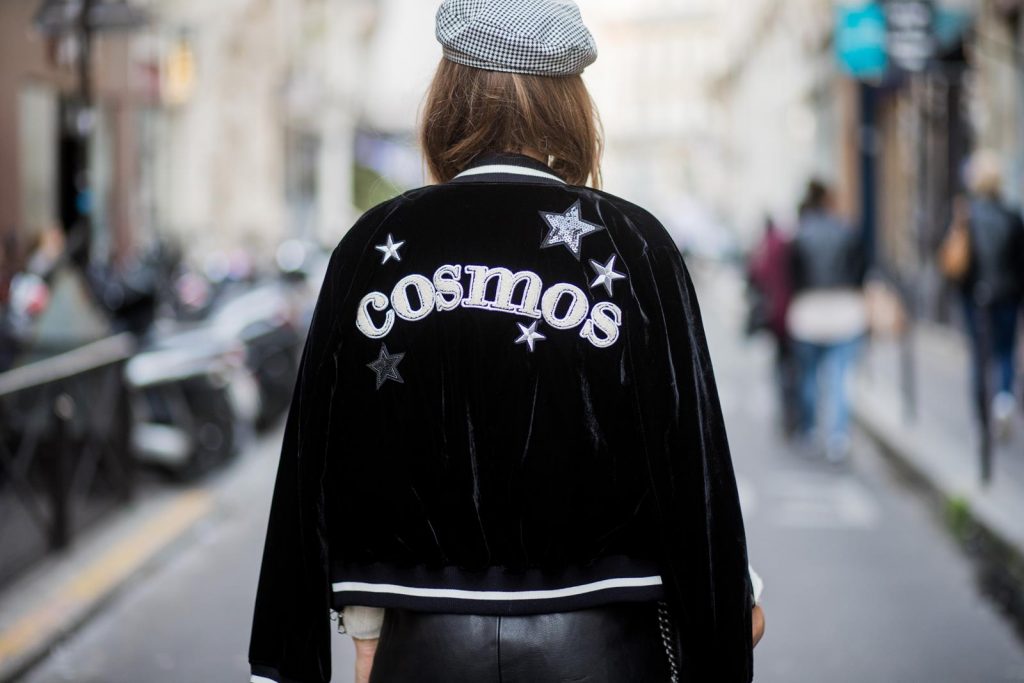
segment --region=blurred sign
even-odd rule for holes
[[[171,105],[180,105],[186,103],[190,98],[194,88],[195,78],[195,55],[187,39],[181,38],[175,42],[166,58],[164,66],[163,91],[164,100]]]
[[[963,40],[965,34],[975,21],[975,14],[969,9],[944,8],[940,5],[936,9],[934,21],[934,32],[936,48],[939,53],[952,50]]]
[[[884,4],[887,28],[887,51],[894,65],[907,71],[921,71],[936,53],[935,26],[935,8],[932,0],[886,0]]]
[[[866,80],[881,79],[888,69],[887,40],[887,24],[885,11],[878,2],[867,2],[856,5],[836,5],[836,20],[835,43],[838,60],[844,69],[851,75],[857,78]]]

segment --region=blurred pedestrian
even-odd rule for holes
[[[850,445],[848,382],[850,373],[868,329],[868,320],[863,291],[866,269],[866,255],[861,235],[831,210],[829,190],[822,182],[815,180],[809,183],[802,207],[798,231],[791,243],[791,276],[794,298],[787,315],[787,328],[794,341],[800,376],[799,424],[801,435],[813,443],[822,440],[828,460],[841,462],[849,455]]]
[[[661,224],[642,208],[584,185],[599,182],[600,137],[595,109],[580,74],[597,56],[576,4],[562,0],[445,0],[438,9],[436,33],[445,51],[425,103],[421,141],[431,175],[439,184],[405,193],[367,212],[334,250],[314,315],[285,432],[259,581],[249,656],[255,681],[326,682],[330,677],[328,608],[340,611],[341,626],[357,639],[357,681],[374,683],[584,680],[599,683],[659,680],[745,682],[752,680],[752,647],[764,627],[748,565],[744,529],[723,419],[695,292],[679,251]]]
[[[748,280],[754,293],[748,324],[748,333],[763,329],[770,333],[775,344],[774,377],[783,432],[789,437],[795,433],[798,423],[796,384],[797,375],[792,342],[785,323],[792,296],[790,277],[790,260],[788,240],[771,217],[766,217],[762,239],[752,252],[748,262],[747,271]]]
[[[967,164],[966,181],[969,197],[956,199],[954,206],[954,220],[949,232],[962,231],[965,268],[960,281],[966,330],[971,343],[973,394],[978,408],[991,400],[991,413],[998,434],[1007,435],[1015,413],[1015,360],[1018,318],[1024,283],[1024,224],[1018,211],[1009,208],[1001,198],[1002,175],[1000,161],[994,153],[983,150],[974,154]],[[994,382],[983,382],[991,376]]]

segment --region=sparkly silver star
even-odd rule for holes
[[[582,237],[605,228],[602,226],[582,220],[581,215],[581,201],[579,200],[563,213],[540,212],[543,218],[551,230],[542,243],[540,248],[545,248],[561,244],[565,246],[574,256],[578,261],[580,257]]]
[[[386,263],[392,258],[397,261],[401,261],[401,257],[398,250],[405,244],[405,241],[398,242],[394,242],[392,234],[388,234],[386,244],[378,245],[374,248],[383,253],[382,264]]]
[[[612,255],[608,261],[604,264],[592,259],[589,262],[597,275],[596,279],[591,283],[591,287],[595,287],[603,285],[610,296],[613,295],[613,284],[615,280],[624,279],[625,275],[614,270],[616,255]]]
[[[389,379],[400,383],[405,383],[397,369],[398,364],[404,357],[405,353],[390,354],[385,344],[382,344],[378,359],[366,365],[376,373],[376,388],[379,390],[384,383]]]
[[[530,351],[534,352],[534,346],[536,341],[546,339],[546,336],[536,331],[539,321],[535,321],[528,327],[520,323],[517,324],[523,334],[516,340],[516,344],[526,343]]]

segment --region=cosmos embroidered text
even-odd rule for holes
[[[616,304],[606,301],[597,302],[592,306],[585,292],[575,285],[561,282],[545,288],[540,276],[529,270],[514,272],[506,268],[477,265],[442,265],[429,277],[418,274],[407,275],[396,283],[389,296],[379,291],[370,292],[363,297],[358,307],[356,326],[364,335],[373,339],[384,338],[390,333],[397,319],[412,322],[422,320],[435,311],[442,312],[463,308],[499,312],[542,320],[555,330],[579,329],[579,336],[599,348],[609,347],[617,341],[622,321],[622,311]],[[463,276],[468,276],[468,284],[463,284]]]

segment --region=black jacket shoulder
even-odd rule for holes
[[[609,192],[588,187],[568,185],[554,186],[538,183],[521,182],[513,184],[493,183],[465,184],[446,183],[424,186],[406,191],[367,210],[344,236],[338,245],[361,243],[372,238],[396,218],[403,218],[423,212],[425,218],[441,204],[460,201],[465,195],[477,192],[482,188],[503,188],[505,192],[521,197],[550,196],[552,188],[566,197],[588,202],[589,206],[597,209],[602,219],[615,219],[615,223],[626,223],[642,236],[648,248],[677,248],[671,235],[660,220],[651,212],[635,203]]]

